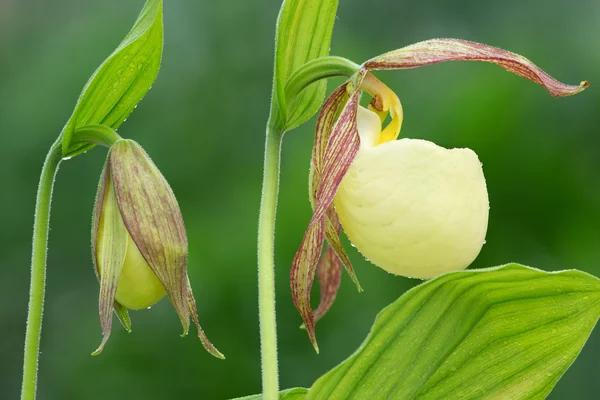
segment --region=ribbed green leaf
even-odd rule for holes
[[[576,270],[550,273],[514,264],[478,271],[466,271],[447,274],[412,289],[379,314],[369,336],[356,353],[316,381],[310,390],[307,399],[496,399],[544,399],[578,355],[600,316],[600,279]]]
[[[332,31],[338,4],[338,0],[284,0],[279,14],[276,35],[275,64],[275,74],[273,96],[273,102],[280,115],[280,122],[284,130],[291,130],[304,122],[318,110],[324,98],[326,87],[326,81],[320,81],[311,85],[302,91],[296,98],[293,104],[286,104],[285,90],[286,82],[298,68],[309,61],[329,54]]]
[[[280,392],[280,400],[300,400],[304,399],[308,391],[307,389],[303,388],[294,388],[292,389],[287,389]],[[262,400],[263,398],[262,394],[253,395],[234,399],[231,400]]]
[[[73,156],[94,146],[93,144],[72,143],[71,139],[75,130],[86,125],[92,125],[101,124],[116,129],[122,124],[151,87],[157,76],[161,61],[163,44],[162,0],[147,0],[136,22],[131,30],[114,52],[105,60],[89,79],[80,95],[73,113],[61,132],[64,156]]]

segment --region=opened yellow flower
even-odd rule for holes
[[[334,201],[335,207],[344,231],[350,240],[364,256],[376,265],[394,274],[420,278],[430,278],[445,272],[466,268],[476,257],[483,245],[487,228],[489,204],[485,181],[480,162],[476,154],[468,149],[444,149],[429,141],[409,139],[394,140],[380,143],[381,123],[376,113],[359,107],[358,118],[358,129],[361,144],[357,155],[340,184]]]
[[[290,276],[292,296],[314,347],[318,351],[314,329],[316,321],[325,314],[335,299],[343,265],[360,291],[360,286],[350,261],[341,244],[339,235],[343,230],[356,248],[375,265],[393,274],[421,278],[431,278],[443,273],[467,268],[478,255],[485,241],[489,209],[487,189],[481,163],[476,154],[468,149],[445,149],[429,141],[412,139],[398,139],[404,113],[397,95],[375,77],[370,71],[377,70],[413,68],[452,60],[465,60],[490,62],[541,85],[554,96],[574,95],[588,86],[587,81],[573,87],[557,81],[522,56],[483,44],[453,39],[435,39],[414,44],[382,55],[365,62],[353,77],[333,92],[323,105],[317,123],[311,166],[310,193],[313,215],[292,264]],[[321,295],[319,307],[313,311],[309,300],[315,274],[319,277]],[[367,109],[359,105],[363,92],[372,97]],[[329,244],[322,255],[325,238]]]

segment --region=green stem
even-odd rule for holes
[[[258,269],[259,291],[259,313],[261,348],[263,400],[277,400],[279,396],[276,320],[275,305],[274,256],[274,240],[275,224],[279,179],[279,166],[282,134],[269,123],[267,129],[265,149],[263,184],[260,211],[258,241]]]
[[[45,286],[45,275],[51,198],[55,176],[62,157],[60,137],[52,146],[45,160],[42,170],[37,194],[34,225],[29,304],[25,342],[23,376],[21,400],[34,400],[36,394],[38,361]]]

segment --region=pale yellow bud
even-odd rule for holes
[[[412,139],[393,140],[377,145],[381,130],[381,122],[377,115],[371,111],[361,108],[358,115],[358,125],[361,142],[360,150],[340,185],[334,203],[344,230],[350,240],[365,257],[378,266],[393,274],[421,278],[430,278],[446,272],[463,269],[473,262],[484,244],[488,221],[489,205],[487,190],[481,164],[476,154],[470,149],[445,149],[429,141]]]
[[[122,305],[129,309],[136,310],[150,307],[159,301],[166,293],[165,289],[154,273],[150,268],[130,236],[128,239],[127,251],[117,286],[115,299]]]
[[[188,244],[182,216],[174,194],[164,177],[139,144],[131,140],[120,139],[112,145],[100,182],[94,212],[92,232],[92,253],[100,284],[99,309],[102,328],[104,337],[99,347],[93,354],[99,354],[108,340],[112,326],[112,314],[113,308],[127,330],[132,329],[127,309],[149,308],[167,294],[180,318],[185,334],[189,331],[190,315],[197,327],[200,340],[206,349],[216,357],[225,358],[210,342],[199,325],[195,300],[187,274]]]

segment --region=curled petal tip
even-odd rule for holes
[[[312,343],[313,345],[314,351],[315,349],[316,354],[319,354],[320,351],[319,350],[318,344],[316,342],[316,341]]]
[[[202,344],[206,351],[217,358],[221,359],[225,359],[225,356],[212,344],[203,330],[199,323],[198,317],[198,313],[194,297],[192,292],[191,285],[188,278],[187,283],[187,297],[189,312],[196,327],[198,336]]]
[[[217,349],[214,346],[210,349],[206,349],[208,350],[210,354],[219,359],[224,360],[225,360],[225,356]]]
[[[102,341],[98,348],[93,352],[91,354],[92,356],[96,356],[100,354],[103,350],[106,343],[108,339],[109,338],[105,336]]]
[[[584,89],[588,88],[590,84],[589,81],[583,81],[580,83],[580,87],[583,89]]]
[[[208,351],[210,354],[219,359],[225,359],[225,356],[210,342],[205,334],[202,329],[198,326],[198,336],[202,344],[206,351]]]
[[[310,341],[317,355],[318,353],[319,355],[319,348],[316,337],[315,330],[315,325],[314,318],[311,318],[309,321],[305,321],[305,325],[304,326],[307,331],[309,338]]]

